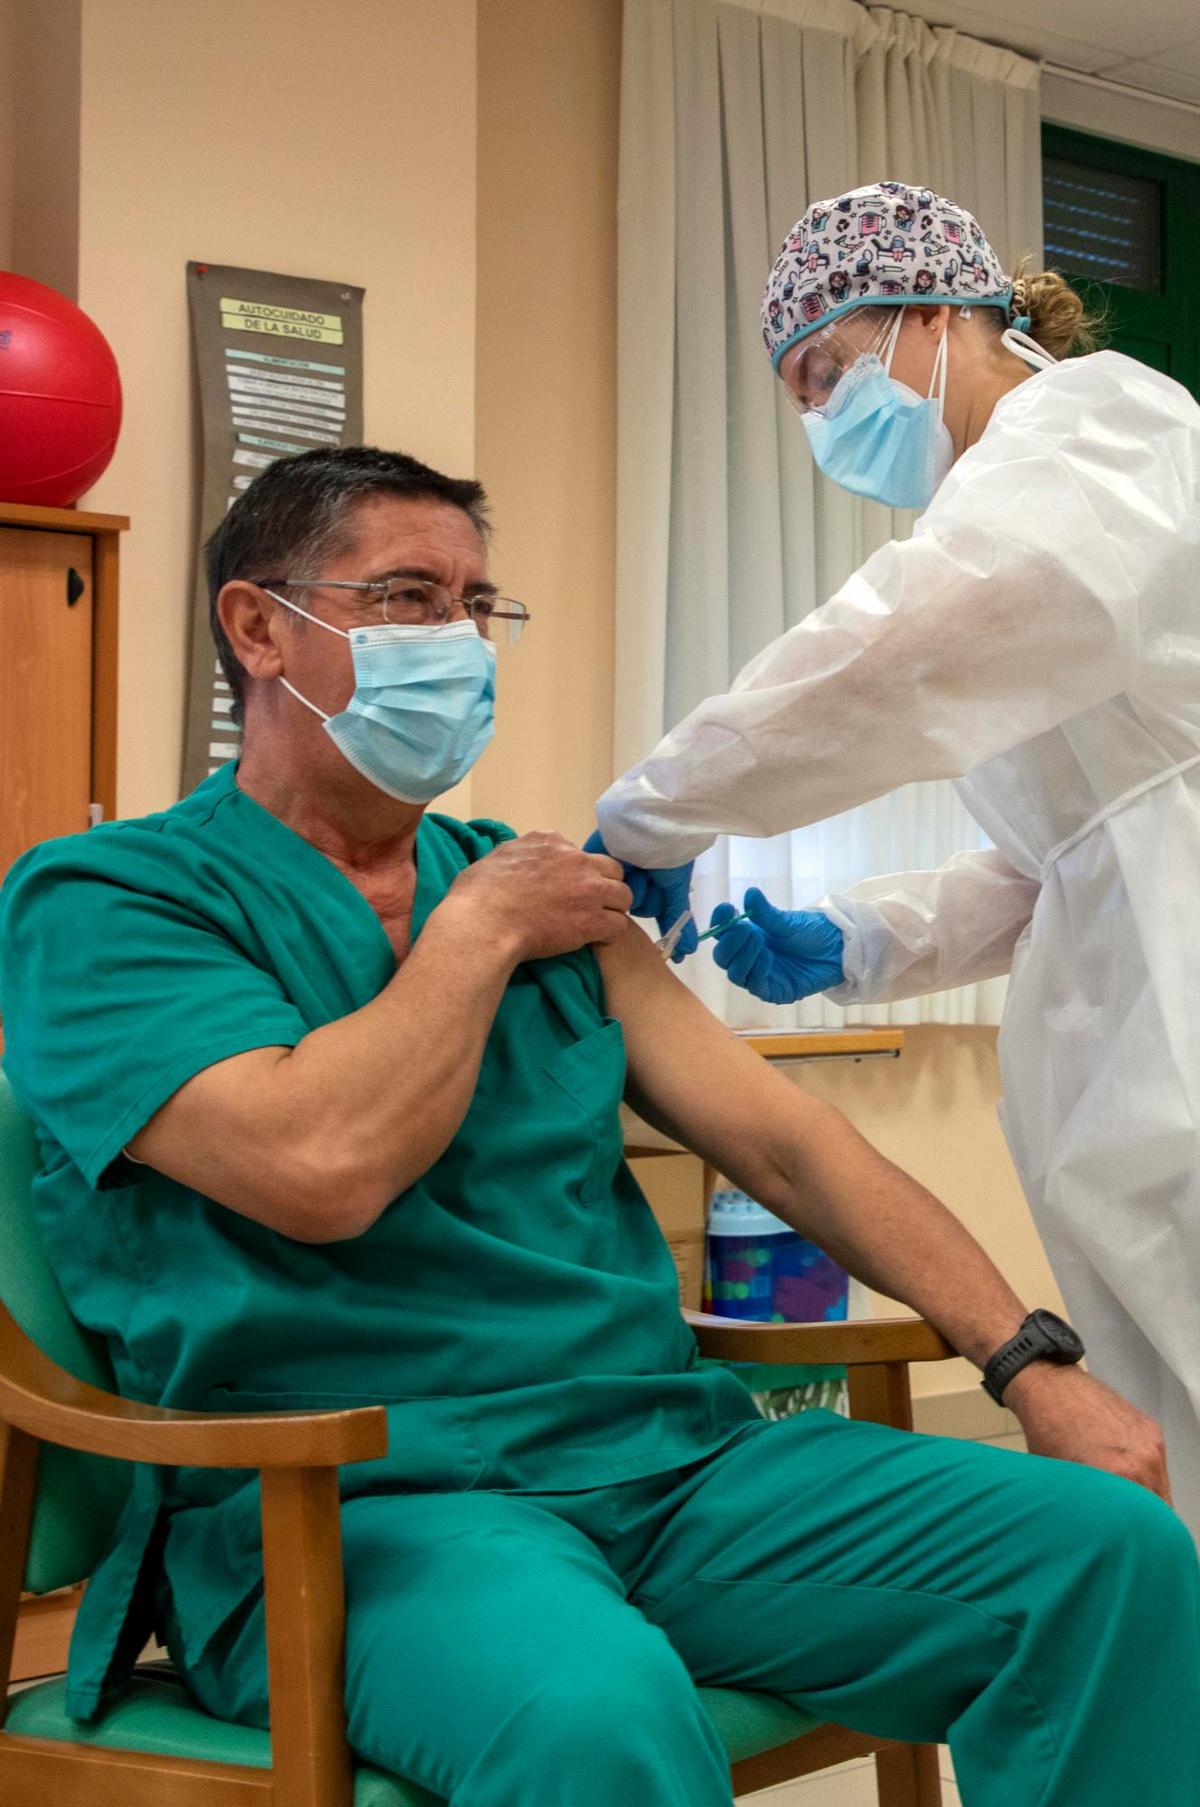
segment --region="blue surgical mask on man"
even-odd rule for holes
[[[857,359],[839,380],[823,410],[805,413],[803,420],[816,463],[825,475],[850,492],[896,508],[926,508],[954,461],[953,444],[943,419],[946,381],[947,334],[944,330],[935,355],[928,396],[923,398],[889,373],[903,314],[900,309],[883,358],[871,353]]]
[[[272,591],[267,591],[277,602],[350,642],[356,689],[345,709],[329,716],[281,676],[283,688],[322,719],[327,734],[350,764],[374,785],[399,801],[425,805],[460,781],[479,759],[494,733],[495,650],[470,620],[441,625],[384,625],[343,631]]]

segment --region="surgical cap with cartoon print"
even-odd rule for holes
[[[1012,285],[978,223],[969,213],[926,188],[890,181],[857,189],[840,197],[812,204],[789,234],[768,280],[762,308],[763,337],[775,369],[790,346],[858,306],[917,303],[996,306],[1011,310]]]

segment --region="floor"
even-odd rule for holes
[[[827,1770],[793,1783],[782,1784],[752,1795],[739,1797],[738,1807],[878,1807],[874,1759],[867,1758]],[[948,1749],[941,1747],[939,1768],[942,1778],[942,1807],[961,1807]]]

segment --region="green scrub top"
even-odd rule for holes
[[[10,1083],[37,1123],[44,1161],[34,1205],[45,1248],[77,1320],[106,1339],[120,1392],[138,1400],[220,1412],[387,1405],[388,1456],[341,1470],[342,1496],[408,1490],[563,1491],[661,1472],[708,1454],[757,1416],[744,1388],[725,1371],[702,1365],[679,1310],[675,1266],[646,1201],[623,1161],[618,1112],[626,1071],[621,1025],[606,1016],[600,972],[591,950],[516,968],[492,1023],[471,1108],[444,1155],[359,1238],[315,1246],[295,1242],[125,1157],[122,1151],[155,1111],[200,1069],[258,1046],[285,1046],[369,1003],[394,976],[394,957],[377,915],[332,862],[239,790],[231,763],[170,811],[42,845],[16,863],[0,896],[0,990]],[[71,1658],[69,1705],[88,1718],[137,1652],[164,1575],[191,1662],[262,1581],[258,1485],[247,1472],[139,1469],[116,1537],[86,1594]],[[496,824],[426,816],[418,832],[413,938],[459,873],[512,833]]]

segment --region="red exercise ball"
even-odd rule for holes
[[[106,470],[116,445],[122,414],[121,386],[115,357],[106,339],[87,315],[53,288],[14,273],[0,271],[0,501],[68,507]]]

